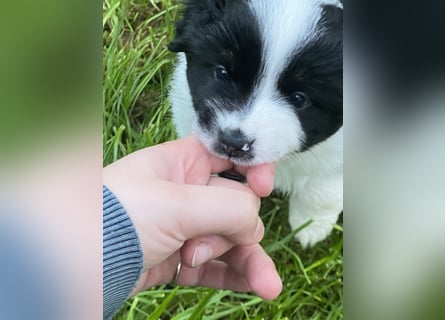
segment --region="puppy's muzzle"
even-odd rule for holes
[[[242,131],[238,129],[234,130],[228,130],[220,131],[218,135],[217,151],[231,158],[236,158],[247,159],[252,158],[253,154],[253,149],[254,139],[250,139],[244,135]]]

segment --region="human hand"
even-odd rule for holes
[[[155,285],[171,282],[179,261],[183,266],[177,282],[182,285],[195,285],[239,291],[253,291],[262,298],[274,299],[281,292],[281,281],[277,273],[273,262],[258,243],[263,237],[264,227],[258,215],[260,204],[260,197],[269,195],[273,187],[274,164],[267,164],[249,168],[234,168],[245,175],[249,186],[230,180],[210,175],[232,168],[230,161],[211,156],[195,137],[169,142],[135,152],[104,168],[104,183],[117,197],[131,218],[138,234],[144,256],[144,267],[143,272],[132,294]]]

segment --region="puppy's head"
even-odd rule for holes
[[[322,0],[193,0],[186,2],[183,17],[177,24],[177,36],[169,46],[170,51],[185,53],[187,64],[187,78],[195,113],[194,131],[210,151],[222,157],[228,157],[236,164],[250,165],[274,161],[291,152],[303,152],[333,135],[342,125],[342,22],[343,10],[338,1]]]

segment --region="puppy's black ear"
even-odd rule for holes
[[[182,14],[183,18],[175,23],[176,31],[176,35],[172,42],[168,43],[168,49],[173,52],[187,52],[187,38],[186,34],[187,32],[187,28],[192,22],[192,16],[191,12],[192,8],[186,5]]]
[[[214,22],[223,15],[226,8],[232,0],[187,0],[183,3],[184,7],[181,20],[176,23],[176,38],[168,45],[168,49],[173,52],[187,52],[189,39],[193,39],[193,33],[198,31],[207,25]]]
[[[179,52],[185,52],[187,51],[187,47],[185,39],[183,37],[177,36],[173,41],[168,44],[168,46],[167,46],[170,51],[178,53]]]

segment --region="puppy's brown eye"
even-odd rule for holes
[[[224,66],[220,65],[215,67],[214,71],[216,79],[221,80],[226,80],[230,79],[230,75],[226,68]]]
[[[305,93],[301,92],[295,92],[291,97],[292,104],[294,105],[296,109],[301,109],[305,108],[308,104],[308,98]]]

